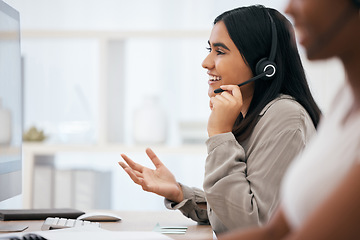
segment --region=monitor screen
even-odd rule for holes
[[[22,190],[22,118],[23,112],[22,105],[22,83],[21,64],[20,41],[20,32],[19,13],[1,0],[0,1],[0,201],[8,199],[21,194]]]

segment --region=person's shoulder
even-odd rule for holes
[[[264,114],[260,117],[259,124],[264,126],[268,126],[272,129],[278,129],[278,131],[289,131],[287,130],[295,131],[299,130],[306,131],[310,129],[313,131],[315,127],[310,116],[304,107],[292,97],[288,95],[281,95],[272,101],[263,109],[262,114]]]
[[[261,112],[260,115],[268,115],[266,116],[273,115],[281,118],[287,115],[294,115],[304,114],[306,111],[302,105],[296,101],[293,97],[288,95],[282,94],[267,104]]]
[[[294,133],[300,134],[304,137],[312,135],[315,130],[315,128],[311,118],[303,106],[299,103],[292,97],[288,95],[281,95],[268,103],[261,113],[262,113],[254,129],[254,134],[258,136],[261,135],[264,140],[273,138],[274,137],[290,133],[292,137]]]

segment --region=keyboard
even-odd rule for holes
[[[4,237],[0,237],[1,240],[49,240],[39,235],[31,233],[28,234],[26,234],[21,237],[15,236]]]
[[[93,222],[82,220],[75,219],[71,219],[55,217],[48,217],[44,222],[41,228],[41,230],[49,230],[66,228],[79,227],[83,226],[87,226],[100,227],[100,223],[98,222]]]

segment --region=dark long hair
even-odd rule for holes
[[[290,22],[280,13],[274,9],[266,8],[260,5],[253,5],[253,6],[237,8],[223,13],[215,19],[214,24],[220,21],[223,21],[228,31],[229,35],[241,54],[244,60],[251,69],[254,76],[256,72],[255,68],[258,61],[265,57],[269,57],[271,49],[272,38],[270,14],[275,24],[277,32],[277,49],[275,59],[277,66],[276,74],[274,79],[265,81],[259,80],[255,81],[254,93],[246,117],[242,120],[242,115],[237,118],[232,131],[239,142],[247,139],[253,130],[259,118],[259,114],[266,105],[281,94],[286,94],[291,96],[304,107],[310,116],[316,128],[320,118],[321,112],[313,98],[308,85],[305,74],[296,44],[293,28]]]

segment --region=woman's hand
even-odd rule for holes
[[[242,95],[240,89],[237,85],[225,85],[220,87],[225,91],[215,96],[210,98],[210,107],[212,111],[209,118],[207,128],[209,137],[222,133],[231,132],[234,124],[242,109],[243,103]]]
[[[183,199],[183,194],[182,190],[180,186],[177,182],[174,176],[159,159],[153,151],[147,147],[146,152],[148,156],[151,160],[155,166],[155,170],[145,167],[133,161],[128,157],[124,154],[120,154],[127,164],[123,162],[119,162],[119,164],[127,173],[134,182],[142,187],[143,190],[157,194],[175,202],[181,202]]]

